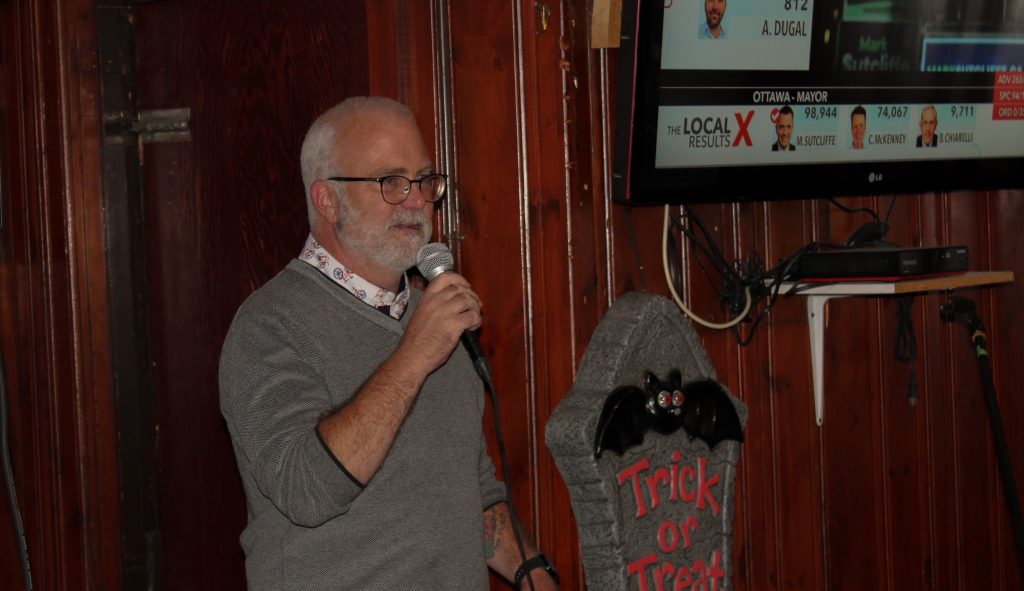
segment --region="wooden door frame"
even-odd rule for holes
[[[5,0],[0,6],[4,34],[3,103],[6,147],[3,153],[5,203],[4,260],[0,267],[3,327],[2,345],[8,383],[10,434],[14,468],[35,587],[50,589],[120,589],[120,551],[116,426],[114,422],[100,164],[101,122],[98,98],[96,9],[94,0]]]

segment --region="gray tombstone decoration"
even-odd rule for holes
[[[554,411],[546,426],[546,443],[568,488],[578,528],[587,585],[592,591],[638,589],[699,589],[713,591],[731,588],[733,508],[740,442],[728,440],[719,442],[712,451],[702,439],[691,439],[682,428],[667,436],[648,430],[641,444],[626,450],[623,456],[606,449],[599,459],[594,456],[595,433],[605,400],[615,388],[625,385],[641,386],[645,369],[663,378],[674,368],[681,371],[683,383],[698,379],[715,379],[715,371],[690,323],[670,300],[654,295],[629,292],[615,302],[597,328],[584,355],[575,384]],[[742,425],[747,425],[747,410],[744,404],[729,393]]]

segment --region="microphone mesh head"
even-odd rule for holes
[[[454,271],[454,262],[453,255],[444,243],[429,243],[421,248],[417,256],[417,267],[421,274],[429,281],[433,280],[442,273]]]

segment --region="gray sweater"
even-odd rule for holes
[[[461,347],[427,380],[378,472],[365,487],[350,477],[318,437],[315,427],[319,419],[350,400],[375,369],[395,350],[422,294],[416,291],[401,322],[360,301],[307,264],[295,260],[242,304],[225,339],[220,366],[220,405],[232,439],[247,498],[248,525],[241,535],[249,589],[487,589],[488,583],[484,552],[482,511],[505,497],[502,486],[496,481],[482,432],[483,391],[467,354]]]

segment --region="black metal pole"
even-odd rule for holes
[[[983,384],[983,392],[991,427],[998,466],[1008,510],[1010,514],[1012,532],[1016,549],[1018,568],[1024,577],[1024,518],[1022,514],[1008,447],[1002,421],[985,339],[985,329],[980,318],[976,313],[974,302],[965,297],[951,297],[948,303],[940,307],[940,317],[947,322],[959,321],[967,326],[970,343],[975,351]]]
[[[990,364],[985,347],[984,336],[979,334],[974,340],[978,357],[978,366],[982,377],[985,401],[991,425],[997,459],[1008,510],[1010,515],[1019,568],[1024,576],[1024,522],[1007,443],[1004,431]]]

